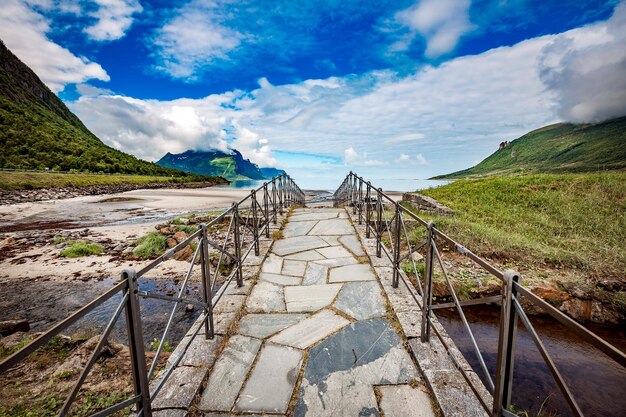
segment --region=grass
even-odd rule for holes
[[[584,174],[545,174],[496,177],[473,180],[459,180],[446,186],[420,191],[453,209],[456,213],[448,218],[419,213],[422,217],[435,222],[438,227],[461,243],[484,256],[560,268],[570,268],[585,272],[590,277],[623,279],[623,273],[626,269],[626,252],[623,245],[626,240],[626,173],[588,173]]]
[[[60,255],[67,258],[76,258],[86,256],[97,255],[103,253],[103,248],[100,244],[89,243],[85,241],[73,241],[69,242],[69,246],[61,251]]]
[[[622,170],[626,168],[626,117],[623,117],[594,124],[578,125],[563,123],[547,126],[530,132],[514,141],[508,146],[495,152],[477,165],[468,169],[437,177],[438,178],[460,178],[472,176],[498,175],[520,173],[545,173],[590,172],[604,170]]]
[[[156,231],[148,233],[137,240],[137,247],[133,250],[133,254],[138,257],[143,258],[148,258],[148,257],[161,255],[164,251],[166,247],[167,236],[163,235]]]
[[[131,175],[105,175],[78,173],[72,174],[36,172],[0,172],[0,189],[7,190],[12,190],[71,187],[79,187],[99,185],[132,184],[167,183],[173,184],[200,181],[212,181],[218,183],[224,181],[218,178],[193,176],[183,177],[157,176]]]

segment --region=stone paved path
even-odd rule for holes
[[[201,393],[196,408],[206,416],[255,415],[331,416],[406,416],[434,416],[428,391],[389,314],[386,298],[346,211],[332,208],[306,208],[294,210],[283,232],[283,238],[274,242],[272,249],[262,265],[260,274],[244,304],[244,313],[236,329],[215,361],[205,388]]]

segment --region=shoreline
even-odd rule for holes
[[[100,184],[81,186],[71,186],[48,188],[24,189],[0,189],[0,205],[10,205],[22,203],[35,202],[54,200],[62,200],[77,197],[120,193],[130,191],[145,189],[161,189],[165,188],[176,189],[183,189],[206,188],[222,185],[227,183],[213,182],[192,182],[186,183],[164,182],[155,182],[153,183],[130,183]]]

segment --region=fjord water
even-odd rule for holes
[[[622,417],[626,414],[626,370],[591,345],[587,343],[550,317],[543,316],[529,318],[585,416]],[[553,377],[531,338],[521,323],[518,323],[516,353],[514,361],[513,402],[516,409],[529,411],[529,416],[535,416],[542,410],[541,416],[557,416],[564,417],[573,415],[565,399],[558,388]],[[474,306],[463,309],[488,367],[493,376],[496,362],[500,308],[492,306]],[[475,371],[484,381],[484,377],[467,333],[456,310],[442,309],[437,312],[437,317]],[[626,329],[622,327],[611,327],[588,324],[587,328],[619,349],[626,352]]]
[[[373,187],[380,188],[387,192],[396,191],[404,192],[430,188],[445,185],[451,182],[447,180],[435,180],[408,178],[364,178],[370,181]],[[339,187],[344,177],[331,178],[325,177],[309,177],[303,176],[301,177],[294,177],[295,182],[302,190],[315,190],[333,192]],[[219,186],[216,188],[252,189],[260,186],[266,181],[262,180],[234,180],[229,184]]]

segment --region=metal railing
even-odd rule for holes
[[[117,294],[121,294],[121,299],[100,337],[99,341],[60,410],[58,416],[66,416],[97,359],[121,314],[125,311],[126,333],[128,340],[134,389],[131,397],[91,416],[107,416],[134,405],[136,416],[152,417],[151,405],[195,338],[204,326],[206,339],[213,339],[215,332],[212,312],[234,279],[240,288],[243,284],[242,264],[253,250],[258,257],[260,237],[270,238],[270,224],[277,224],[277,218],[287,207],[304,204],[304,193],[287,174],[282,174],[263,184],[208,223],[200,225],[199,229],[172,248],[137,271],[129,269],[122,272],[120,281],[104,293],[36,338],[27,345],[0,362],[0,374],[7,372],[49,341],[90,312]],[[174,316],[180,303],[191,303],[203,309],[199,319],[204,323],[196,328],[191,337],[184,341],[183,353],[159,375],[158,383],[151,392],[149,384],[155,375],[159,359],[172,326]],[[196,245],[188,270],[176,294],[166,295],[156,292],[139,290],[138,280],[182,250]],[[146,360],[139,301],[140,297],[170,301],[174,304],[153,359],[149,367]],[[186,290],[195,267],[200,268],[202,285],[202,302],[185,298]],[[227,224],[227,230],[221,243],[209,238],[209,231],[213,228],[223,228]],[[232,268],[229,272],[226,264]]]
[[[521,285],[521,275],[513,270],[502,271],[441,231],[431,222],[426,221],[356,174],[350,172],[334,194],[335,206],[346,205],[351,207],[360,224],[365,224],[366,238],[376,238],[376,256],[380,257],[384,254],[393,266],[392,287],[397,288],[401,280],[421,310],[421,342],[428,342],[433,331],[444,346],[449,356],[489,416],[516,416],[510,410],[513,390],[514,357],[518,319],[522,322],[536,346],[575,416],[583,416],[581,409],[520,303],[523,296],[528,303],[537,307],[622,366],[626,368],[626,354],[593,333]],[[460,301],[449,276],[438,245],[454,249],[500,281],[501,285],[501,295]],[[446,340],[432,322],[433,311],[442,308],[456,308],[470,340],[487,388],[494,398],[492,404],[480,395],[480,389],[450,350]],[[462,306],[500,302],[501,310],[495,376],[490,373],[463,310]],[[433,286],[435,267],[439,269],[453,301],[444,303],[433,303]],[[419,273],[415,253],[423,254],[424,262],[423,274]],[[412,277],[404,271],[403,264],[408,270]]]

